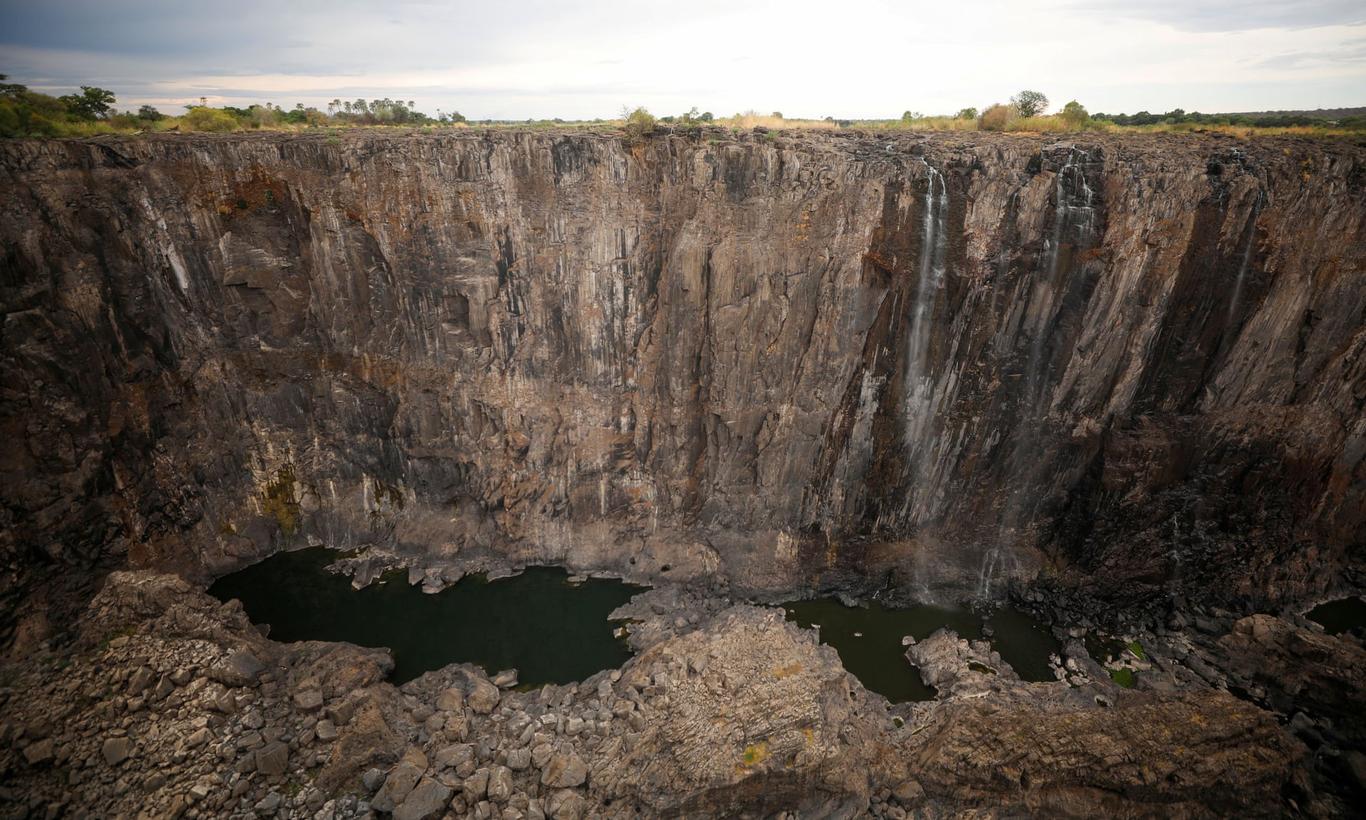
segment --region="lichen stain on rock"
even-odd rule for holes
[[[753,744],[747,745],[742,752],[740,762],[737,766],[737,774],[748,774],[750,770],[762,765],[770,757],[769,745],[766,740]]]
[[[293,464],[287,463],[275,472],[274,477],[261,489],[260,498],[263,513],[274,518],[282,532],[291,537],[299,527],[300,503]]]

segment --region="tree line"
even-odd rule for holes
[[[386,99],[331,100],[326,111],[299,103],[287,110],[271,103],[243,107],[231,106],[211,107],[206,98],[186,105],[186,112],[177,116],[165,114],[152,105],[142,105],[135,111],[117,111],[115,93],[97,86],[82,86],[79,93],[56,96],[36,92],[0,73],[0,137],[36,137],[79,136],[120,131],[177,130],[223,132],[247,129],[349,125],[383,126],[388,125],[418,126],[462,124],[467,119],[457,111],[438,111],[434,118],[418,110],[413,101]]]

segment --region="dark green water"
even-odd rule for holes
[[[1347,632],[1366,633],[1366,601],[1359,597],[1351,597],[1321,604],[1306,614],[1308,618],[1322,625],[1328,634],[1335,635]]]
[[[515,667],[523,685],[578,682],[601,670],[621,666],[631,655],[625,642],[613,637],[609,613],[646,588],[614,580],[592,578],[576,585],[568,582],[568,573],[559,568],[533,567],[514,577],[490,581],[471,575],[436,594],[425,594],[402,578],[353,590],[349,577],[324,571],[338,554],[322,547],[277,554],[215,582],[208,591],[220,600],[239,599],[254,623],[271,625],[270,636],[277,641],[332,640],[392,649],[396,665],[390,680],[399,684],[456,661],[476,663],[491,673]]]
[[[1022,679],[1032,681],[1053,681],[1054,677],[1048,663],[1049,653],[1060,653],[1061,646],[1044,626],[1018,610],[1002,608],[986,619],[970,611],[925,605],[891,609],[875,602],[866,607],[847,607],[834,597],[783,603],[788,618],[803,627],[820,626],[820,641],[836,649],[844,666],[867,687],[895,703],[933,699],[935,692],[923,682],[917,669],[906,657],[901,641],[907,634],[921,641],[942,627],[948,627],[966,639],[982,639],[984,622],[994,630],[991,643]]]

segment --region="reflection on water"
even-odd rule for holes
[[[834,597],[783,603],[788,618],[803,627],[819,626],[820,640],[836,649],[844,666],[870,690],[880,693],[894,703],[932,699],[936,692],[922,681],[918,670],[906,657],[902,637],[910,635],[918,641],[947,626],[961,637],[977,641],[983,637],[984,618],[968,610],[921,605],[904,608],[890,608],[874,602],[865,607],[847,607]],[[993,633],[990,642],[1022,679],[1029,681],[1051,681],[1055,679],[1048,662],[1050,653],[1060,653],[1061,648],[1048,629],[1023,612],[1003,607],[984,620]]]
[[[392,649],[396,665],[390,680],[399,684],[453,662],[475,662],[491,673],[508,668],[518,668],[520,683],[532,686],[580,681],[601,670],[619,666],[631,656],[625,641],[614,638],[609,613],[645,588],[614,580],[593,579],[571,584],[564,569],[535,566],[514,577],[489,582],[482,576],[468,576],[437,594],[427,594],[399,579],[354,590],[348,577],[325,571],[338,554],[323,547],[277,554],[217,581],[208,591],[221,600],[240,599],[252,621],[271,625],[270,638],[280,641],[331,640]]]

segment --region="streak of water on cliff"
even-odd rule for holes
[[[948,197],[945,181],[938,171],[926,162],[927,184],[924,202],[923,238],[919,263],[917,291],[912,311],[907,350],[907,411],[908,434],[921,431],[927,419],[926,411],[931,391],[928,356],[930,326],[937,297],[945,272],[947,233],[945,226]],[[908,435],[911,444],[919,443],[916,435]]]
[[[906,445],[912,464],[912,493],[908,494],[907,503],[911,507],[916,493],[922,489],[928,444],[925,440],[932,414],[933,381],[930,371],[929,355],[931,326],[937,298],[946,274],[948,193],[945,178],[922,157],[926,170],[926,188],[923,205],[923,225],[916,293],[908,333],[904,416]]]
[[[1051,318],[1059,309],[1056,303],[1064,284],[1060,280],[1063,243],[1079,246],[1093,242],[1095,233],[1095,193],[1087,178],[1086,166],[1095,160],[1088,151],[1070,145],[1066,159],[1055,176],[1055,210],[1051,234],[1044,242],[1044,255],[1035,274],[1029,309],[1034,315],[1024,376],[1025,389],[1019,403],[1021,415],[1017,428],[1011,468],[1013,490],[1005,502],[1001,542],[987,549],[982,555],[978,579],[978,599],[988,600],[999,577],[1004,577],[1019,564],[1012,549],[1018,538],[1024,512],[1022,508],[1043,463],[1036,452],[1043,432],[1043,421],[1048,413],[1046,343]]]
[[[1226,328],[1226,333],[1230,332],[1237,319],[1237,313],[1252,258],[1252,253],[1255,242],[1256,228],[1256,222],[1264,203],[1264,192],[1259,188],[1245,231],[1239,267],[1229,305]]]

